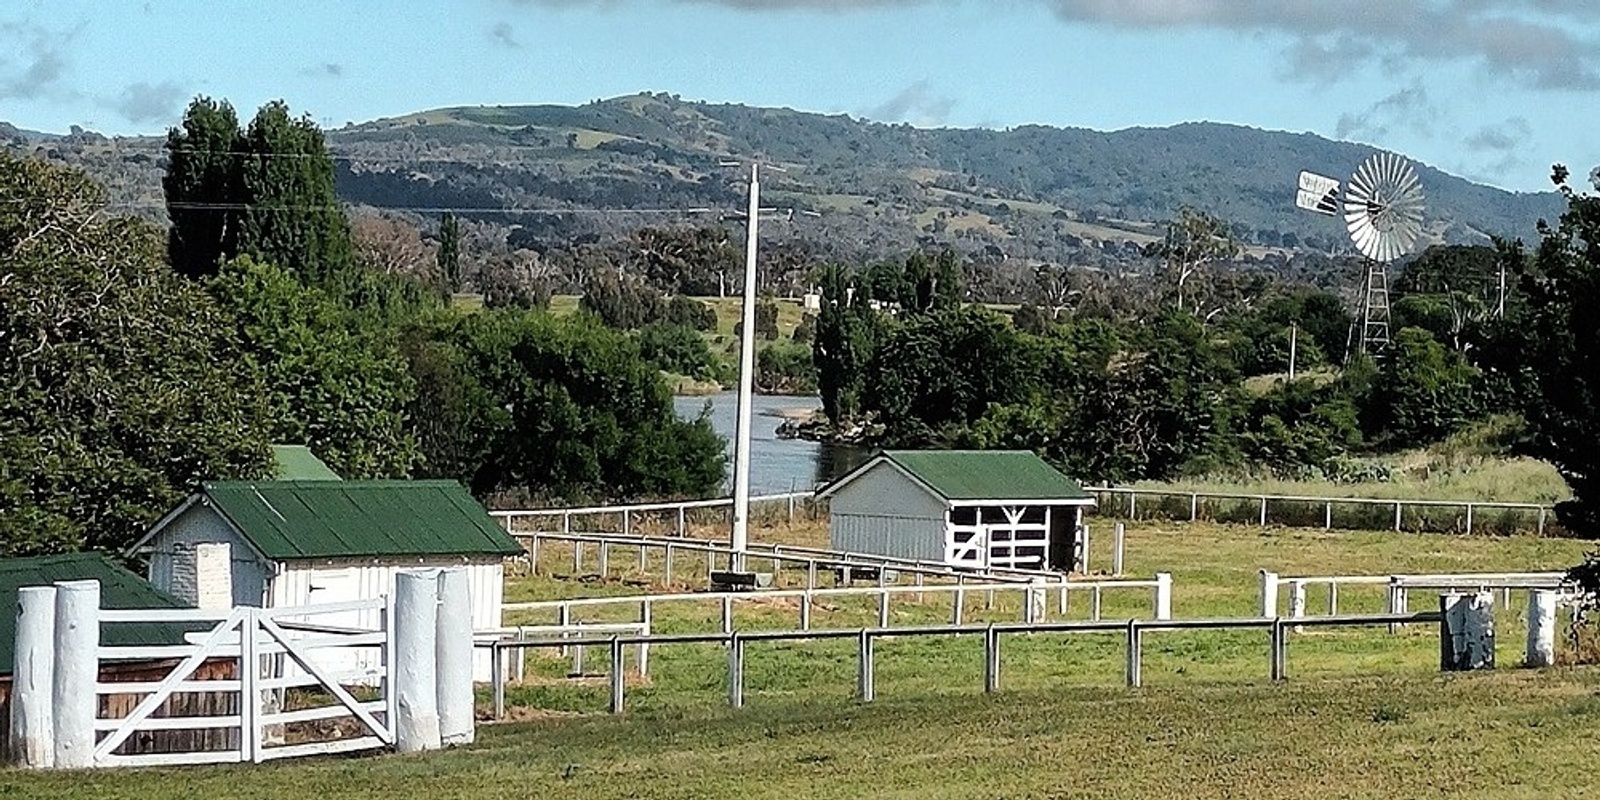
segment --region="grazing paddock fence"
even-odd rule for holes
[[[1383,614],[1408,614],[1411,591],[1445,592],[1498,593],[1501,607],[1511,609],[1514,590],[1550,592],[1563,603],[1573,598],[1576,592],[1563,572],[1440,573],[1432,574],[1282,576],[1264,569],[1260,573],[1261,613],[1265,616],[1277,616],[1286,599],[1288,618],[1297,623],[1314,615],[1314,608],[1321,604],[1310,602],[1317,599],[1325,600],[1326,615],[1340,615],[1341,589],[1346,591],[1345,604],[1350,602],[1349,590],[1381,589]],[[1368,591],[1358,600],[1373,602],[1373,592]],[[1312,590],[1319,590],[1323,598],[1312,597]]]
[[[1000,691],[1002,637],[1019,634],[1122,633],[1126,644],[1124,679],[1129,688],[1143,685],[1143,639],[1149,633],[1172,631],[1257,629],[1268,632],[1267,674],[1274,682],[1288,679],[1288,647],[1293,621],[1279,617],[1256,618],[1031,622],[908,627],[878,627],[849,629],[634,635],[518,641],[500,640],[478,644],[491,650],[493,713],[495,719],[505,718],[508,656],[525,650],[582,647],[606,648],[608,652],[609,712],[623,713],[627,670],[624,648],[631,645],[719,645],[727,651],[726,696],[730,707],[742,708],[746,691],[745,664],[747,647],[766,643],[853,639],[857,645],[857,699],[869,703],[877,698],[874,645],[881,640],[896,638],[982,636],[984,650],[982,683],[986,694]],[[1301,621],[1302,626],[1343,627],[1427,623],[1441,624],[1441,636],[1445,636],[1441,611],[1408,614],[1385,614],[1318,617]]]
[[[1097,513],[1101,516],[1131,520],[1146,519],[1201,521],[1264,526],[1358,530],[1391,530],[1403,532],[1514,534],[1518,533],[1559,534],[1552,507],[1547,504],[1481,501],[1329,497],[1205,492],[1119,487],[1093,487],[1085,489],[1097,498]]]
[[[536,532],[570,532],[618,533],[624,535],[671,535],[684,539],[694,526],[731,525],[732,497],[701,500],[564,508],[509,510],[491,511],[492,515],[500,519],[508,532],[514,535]],[[828,501],[816,499],[811,490],[749,497],[752,520],[793,522],[826,518]]]

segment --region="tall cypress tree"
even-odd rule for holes
[[[440,241],[437,258],[446,293],[458,292],[461,288],[459,254],[459,222],[452,212],[445,212],[440,219]]]
[[[241,168],[244,146],[235,110],[227,102],[198,97],[190,104],[180,128],[169,129],[167,140],[168,166],[162,182],[171,226],[168,232],[168,258],[176,272],[195,279],[216,274],[220,260],[233,257],[237,250]]]

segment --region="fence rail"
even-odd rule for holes
[[[719,644],[728,650],[727,685],[729,705],[743,707],[745,647],[750,643],[853,639],[857,642],[857,698],[868,703],[876,698],[874,645],[877,640],[908,637],[982,635],[984,644],[984,691],[989,694],[1000,690],[1001,636],[1008,634],[1034,634],[1125,633],[1125,682],[1131,688],[1142,686],[1142,640],[1145,633],[1184,630],[1261,629],[1269,631],[1269,678],[1274,681],[1287,680],[1288,636],[1296,621],[1278,617],[1212,619],[1030,622],[933,626],[679,634],[621,635],[529,641],[494,641],[477,645],[491,650],[493,703],[495,719],[505,718],[506,652],[579,646],[608,647],[610,652],[608,709],[613,713],[623,712],[626,669],[623,649],[629,645]],[[1301,626],[1342,627],[1443,622],[1439,611],[1419,613],[1330,616],[1299,620]]]
[[[1502,607],[1510,608],[1512,591],[1526,589],[1565,591],[1571,587],[1564,572],[1520,572],[1354,575],[1282,576],[1263,569],[1260,574],[1261,614],[1274,616],[1278,615],[1280,590],[1286,586],[1288,591],[1288,617],[1298,623],[1309,616],[1308,589],[1320,586],[1326,590],[1328,616],[1338,615],[1341,587],[1380,586],[1385,588],[1384,608],[1386,613],[1405,614],[1408,610],[1410,591],[1501,591]]]
[[[1135,519],[1143,517],[1253,523],[1263,527],[1271,523],[1328,529],[1379,529],[1472,533],[1487,528],[1496,532],[1546,531],[1554,507],[1547,504],[1487,501],[1373,498],[1214,492],[1103,486],[1085,488],[1096,498],[1099,515]],[[1429,509],[1449,512],[1444,520],[1426,513]],[[1485,524],[1485,513],[1500,515]],[[1153,501],[1140,505],[1141,497]],[[1342,519],[1335,516],[1335,509],[1340,510]]]

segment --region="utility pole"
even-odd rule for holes
[[[746,571],[746,553],[748,548],[749,486],[755,339],[756,267],[759,209],[759,163],[751,163],[747,220],[746,264],[742,311],[738,400],[737,405],[731,545],[732,555],[729,571],[740,572]]]
[[[1292,383],[1295,379],[1297,332],[1297,323],[1291,323],[1289,350],[1288,375],[1288,380]]]

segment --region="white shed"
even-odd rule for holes
[[[208,584],[204,544],[226,543],[231,554],[229,576],[233,605],[288,607],[393,596],[396,571],[409,568],[465,565],[469,570],[474,630],[500,627],[503,595],[503,558],[521,553],[521,549],[466,490],[455,481],[317,481],[211,482],[155,524],[134,550],[147,556],[149,582],[183,601],[198,603]],[[343,618],[319,617],[317,623],[367,629],[381,627],[376,611],[352,611]],[[488,680],[489,660],[481,654],[475,664],[475,678]]]
[[[1002,567],[1070,572],[1082,563],[1082,509],[1095,501],[1076,483],[1029,451],[886,450],[819,491],[817,496],[829,499],[831,548],[835,550],[942,563],[966,568]]]

